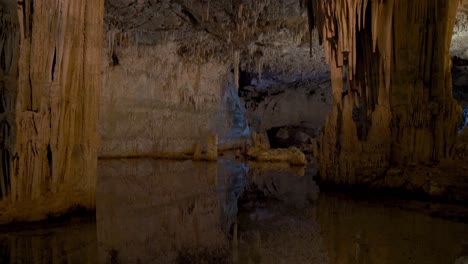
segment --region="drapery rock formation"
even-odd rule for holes
[[[5,0],[0,2],[1,33],[0,40],[1,59],[0,80],[1,104],[1,152],[2,168],[0,176],[0,200],[3,200],[2,218],[12,218],[18,220],[32,220],[44,218],[49,214],[66,211],[72,207],[94,208],[95,200],[97,153],[97,121],[99,92],[102,42],[103,0],[72,0],[13,1]]]
[[[334,0],[330,1],[306,1],[310,16],[311,26],[318,26],[320,41],[324,41],[326,59],[330,65],[334,105],[325,125],[320,147],[321,178],[340,183],[363,183],[383,175],[390,166],[399,165],[432,163],[448,158],[452,155],[460,119],[460,110],[452,96],[449,49],[459,1],[433,0],[416,1],[396,0],[385,1],[349,0]]]

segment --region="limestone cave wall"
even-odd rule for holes
[[[287,47],[295,47],[301,43],[307,31],[306,20],[296,0],[278,1],[187,1],[173,0],[161,2],[150,0],[139,1],[119,0],[107,0],[105,4],[105,31],[103,55],[103,88],[101,92],[100,125],[99,130],[101,141],[99,156],[104,157],[153,156],[162,157],[189,157],[199,150],[205,152],[213,148],[225,148],[240,144],[249,136],[250,130],[238,94],[240,69],[246,69],[261,76],[263,72],[286,72],[294,63],[280,64],[286,60],[280,60],[263,71],[263,62],[271,61]]]
[[[127,48],[121,48],[118,53],[119,59],[119,65],[104,65],[103,88],[101,92],[100,115],[100,133],[101,137],[100,156],[106,157],[125,156],[161,156],[188,153],[193,153],[197,144],[206,146],[209,137],[215,135],[223,136],[221,129],[224,124],[215,118],[221,111],[222,97],[233,86],[232,75],[229,75],[229,64],[215,61],[211,62],[199,62],[185,61],[178,53],[178,45],[172,41],[164,44],[150,45],[133,44]]]
[[[16,209],[25,214],[36,214],[37,218],[45,217],[45,213],[67,210],[71,207],[81,206],[94,209],[95,197],[98,134],[97,133],[97,119],[101,79],[100,70],[101,45],[102,41],[103,0],[50,0],[36,1],[27,0],[19,2],[11,1],[0,1],[0,48],[1,52],[0,87],[1,152],[2,168],[0,175],[0,200],[13,205],[2,211],[3,217]]]

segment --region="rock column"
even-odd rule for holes
[[[452,96],[449,49],[459,0],[329,0],[327,1],[311,1],[307,6],[312,12],[314,24],[318,28],[320,40],[324,42],[326,57],[331,69],[333,96],[333,109],[326,122],[320,146],[320,157],[321,175],[323,179],[340,183],[365,183],[383,175],[389,167],[400,165],[432,163],[448,158],[452,155],[459,122],[460,110]]]
[[[0,37],[1,62],[0,77],[0,108],[1,144],[0,199],[14,207],[21,207],[22,203],[34,204],[46,210],[67,210],[75,206],[94,208],[95,198],[98,137],[97,133],[98,101],[101,82],[101,60],[104,0],[37,0],[7,1],[0,1],[1,32]]]

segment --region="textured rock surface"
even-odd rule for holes
[[[235,143],[241,143],[240,138],[249,138],[249,131],[237,93],[240,69],[256,74],[256,82],[263,85],[260,75],[282,81],[306,78],[329,71],[322,63],[316,66],[323,58],[323,50],[316,44],[309,60],[309,48],[304,44],[307,34],[306,19],[297,0],[275,1],[232,1],[228,0],[214,1],[191,1],[173,0],[163,1],[145,0],[141,1],[119,0],[107,0],[106,4],[105,27],[106,35],[103,55],[104,65],[103,88],[101,94],[100,125],[101,146],[99,155],[108,157],[127,156],[192,157],[197,148],[206,151],[207,138],[217,134],[220,148],[230,148]]]
[[[247,112],[246,114],[253,130],[260,133],[265,132],[274,127],[293,126],[302,126],[313,129],[319,129],[324,125],[325,119],[331,108],[331,92],[330,82],[325,80],[321,81],[307,80],[290,83],[283,83],[274,85],[268,88],[259,88],[251,86],[243,88],[243,98]]]
[[[450,54],[464,59],[468,59],[468,47],[466,43],[468,42],[468,1],[465,0],[460,1],[460,6],[457,13],[456,19],[453,36],[452,37],[452,41],[450,50]]]
[[[221,129],[225,123],[219,123],[218,112],[221,112],[222,95],[229,92],[229,87],[233,85],[232,78],[230,80],[228,64],[214,61],[201,63],[185,62],[177,53],[177,47],[174,42],[160,45],[123,48],[119,50],[119,65],[106,66],[104,70],[103,89],[101,93],[100,124],[101,145],[100,150],[100,156],[130,156],[169,155],[173,153],[193,153],[196,144],[200,144],[206,148],[208,136],[219,133],[223,137]],[[226,113],[223,118],[227,118]]]
[[[312,7],[311,1],[283,0],[236,1],[176,0],[105,0],[105,36],[101,33],[104,1],[27,0],[20,2],[1,0],[1,34],[0,39],[0,105],[1,145],[0,198],[3,218],[12,220],[19,211],[27,212],[19,218],[26,221],[28,213],[39,219],[77,205],[93,208],[94,204],[98,100],[101,96],[99,135],[101,139],[99,153],[103,157],[150,156],[215,160],[218,148],[240,144],[251,133],[237,91],[251,85],[259,95],[267,91],[260,105],[254,105],[250,122],[255,125],[256,115],[262,122],[259,131],[281,126],[294,126],[304,121],[315,128],[322,125],[324,109],[329,107],[328,95],[315,86],[329,77],[330,71],[323,63],[324,57],[331,65],[334,104],[325,129],[320,148],[323,175],[354,182],[358,173],[373,178],[395,164],[428,163],[447,158],[464,147],[459,144],[454,149],[459,110],[452,98],[448,46],[452,38],[451,55],[466,58],[467,23],[465,2],[455,22],[456,1],[433,0],[408,2],[403,0],[371,1],[349,0],[315,1],[315,20],[308,20],[319,27],[318,37],[307,31],[307,14],[299,6]],[[454,84],[459,90],[466,86],[465,66],[456,64]],[[325,51],[315,42],[308,48],[307,41],[317,38],[325,43]],[[243,72],[250,75],[246,83],[241,76]],[[307,87],[299,89],[290,88],[299,83]],[[271,151],[269,160],[280,154]],[[36,201],[50,208],[35,206]],[[451,28],[456,23],[453,38]]]
[[[264,134],[259,134],[253,133],[252,146],[249,147],[246,154],[248,158],[254,160],[264,162],[286,162],[292,165],[301,166],[308,164],[305,155],[300,150],[295,147],[286,148],[280,149],[271,149],[268,141],[268,137]]]
[[[325,42],[325,54],[331,67],[332,91],[334,103],[332,111],[327,120],[320,146],[321,178],[342,183],[359,183],[383,175],[388,168],[397,164],[426,163],[442,160],[452,155],[460,118],[460,110],[452,96],[449,50],[458,1],[433,0],[429,1],[410,1],[396,0],[383,2],[371,1],[336,1],[325,2],[316,7],[315,17],[318,21],[320,36]],[[337,3],[349,3],[342,8],[336,8]],[[437,22],[431,19],[437,13]],[[344,82],[343,76],[347,76]]]
[[[28,1],[9,6],[9,1],[0,1],[1,37],[0,45],[1,55],[0,85],[1,97],[1,151],[2,169],[0,173],[0,199],[3,200],[1,218],[21,220],[37,220],[57,212],[62,212],[74,207],[94,208],[95,200],[97,149],[98,138],[97,131],[98,97],[101,80],[100,69],[101,46],[102,40],[103,1],[79,0],[75,1],[57,0]]]

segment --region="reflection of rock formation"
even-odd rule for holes
[[[457,258],[468,255],[466,224],[451,222],[396,208],[383,207],[381,202],[360,202],[322,194],[317,201],[318,190],[313,180],[317,168],[308,168],[307,173],[287,172],[286,167],[275,167],[270,164],[249,163],[248,167],[243,163],[226,159],[213,163],[197,163],[186,161],[136,160],[101,160],[99,168],[99,182],[97,198],[97,223],[77,223],[73,221],[66,226],[52,226],[39,230],[15,232],[11,230],[0,230],[0,263],[192,263],[288,263],[452,263]]]
[[[319,228],[308,209],[318,197],[318,188],[314,182],[311,174],[300,176],[273,168],[269,170],[263,168],[259,171],[254,167],[250,170],[244,195],[240,200],[241,208],[238,221],[238,234],[239,248],[237,257],[240,263],[327,263],[322,246]]]
[[[453,263],[457,257],[467,254],[467,244],[468,230],[466,224],[452,222],[413,212],[401,210],[396,207],[384,207],[380,202],[354,201],[347,198],[322,194],[314,211],[314,215],[320,226],[323,237],[324,246],[327,251],[330,264],[351,263],[361,264],[372,263],[390,264],[395,263]]]
[[[0,1],[0,48],[1,52],[0,61],[0,119],[1,131],[0,158],[2,162],[0,173],[0,200],[5,198],[15,205],[9,205],[6,222],[13,219],[27,221],[45,218],[47,214],[62,213],[74,206],[82,206],[94,210],[94,195],[96,186],[98,93],[101,81],[100,65],[104,0],[91,0],[44,0],[42,1]]]
[[[293,245],[300,245],[306,256],[316,255],[317,251],[309,252],[318,240],[317,228],[310,220],[310,215],[301,218],[300,229],[291,221],[289,209],[307,212],[306,208],[317,198],[318,190],[311,176],[295,176],[278,168],[250,170],[244,163],[224,159],[214,163],[197,163],[190,161],[132,160],[101,160],[99,168],[100,179],[97,197],[97,224],[100,262],[116,259],[122,263],[143,262],[159,262],[168,263],[189,258],[195,263],[202,259],[221,260],[229,262],[231,259],[230,238],[240,242],[238,249],[250,252],[248,248],[258,243],[248,238],[245,242],[240,240],[246,230],[246,238],[257,232],[237,220],[240,209],[244,212],[252,210],[252,206],[239,209],[237,201],[242,200],[245,207],[245,200],[252,197],[254,206],[259,197],[249,196],[253,189],[260,190],[273,201],[280,201],[280,210],[273,213],[280,218],[276,223],[274,232],[265,234],[272,243],[265,243],[264,260],[275,256],[275,251],[280,251],[284,254],[295,246],[288,247],[281,243],[283,238],[288,240],[300,239]],[[301,233],[308,233],[307,237],[302,240]],[[260,211],[265,209],[260,205]]]
[[[5,264],[27,263],[42,264],[61,264],[84,263],[96,263],[97,255],[96,230],[94,222],[88,221],[81,223],[71,222],[64,226],[52,227],[43,227],[39,229],[26,230],[22,231],[11,231],[5,234],[0,234],[0,263]]]
[[[271,165],[266,163],[248,162],[249,169],[247,191],[255,191],[263,197],[271,198],[285,203],[289,206],[304,208],[309,205],[318,198],[319,189],[313,179],[317,171],[314,167],[304,175],[304,168],[290,167],[281,167],[281,164],[277,164]],[[289,164],[283,164],[287,166]]]
[[[260,209],[250,214],[241,215],[239,222],[239,251],[238,258],[240,263],[327,263],[326,258],[326,254],[323,248],[322,240],[319,227],[311,216],[310,211],[305,210],[301,212],[272,206],[265,209]]]
[[[145,263],[157,262],[162,263],[170,263],[178,258],[184,258],[188,256],[211,257],[202,255],[207,252],[210,254],[219,251],[228,253],[228,241],[226,235],[222,230],[223,209],[217,190],[218,179],[216,163],[208,163],[178,162],[151,160],[104,160],[100,162],[99,171],[100,179],[97,197],[97,224],[99,247],[99,258],[102,263],[111,258],[116,258],[122,263],[134,263],[138,261]]]

